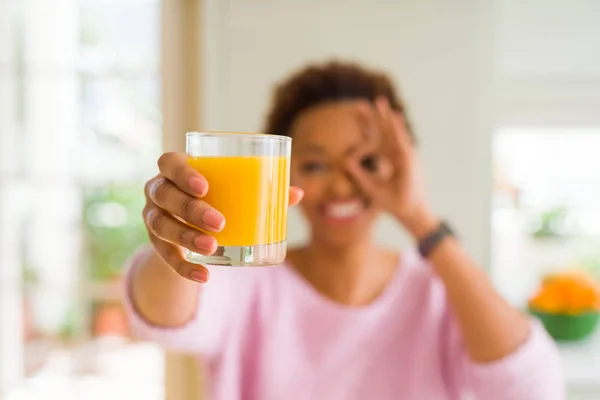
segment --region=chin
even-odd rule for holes
[[[319,241],[332,248],[339,249],[351,248],[359,246],[370,241],[370,234],[367,232],[363,232],[359,234],[349,235],[337,235],[321,236]]]
[[[332,247],[341,248],[355,246],[370,241],[373,222],[376,216],[366,215],[361,218],[357,218],[352,220],[334,221],[322,218],[318,221],[312,222],[312,235],[313,239],[326,244]]]

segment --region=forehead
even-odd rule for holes
[[[305,111],[298,116],[292,131],[294,152],[302,152],[316,150],[320,148],[325,152],[333,154],[346,151],[364,139],[364,122],[357,111],[357,106],[363,101],[357,100],[323,104]]]

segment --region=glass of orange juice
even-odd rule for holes
[[[285,260],[287,243],[287,219],[289,188],[289,172],[291,148],[291,138],[283,136],[248,133],[220,132],[191,132],[186,134],[186,148],[189,164],[203,175],[208,180],[209,190],[203,200],[221,212],[227,220],[224,229],[219,233],[205,232],[217,238],[218,248],[212,256],[205,256],[186,249],[186,257],[190,262],[207,265],[232,266],[264,266],[280,264]]]

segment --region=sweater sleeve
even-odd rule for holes
[[[560,356],[556,345],[546,332],[542,325],[536,319],[530,319],[530,333],[526,341],[512,353],[498,360],[492,362],[480,363],[475,362],[470,359],[463,344],[457,324],[452,321],[448,333],[449,368],[448,373],[454,375],[452,380],[459,386],[465,387],[479,400],[564,400],[566,396],[566,391]]]
[[[145,319],[137,310],[133,301],[130,290],[133,273],[143,260],[151,254],[153,248],[147,247],[139,250],[131,257],[124,277],[122,286],[124,307],[127,315],[132,335],[138,339],[155,342],[169,350],[186,353],[201,354],[209,357],[217,354],[225,337],[233,319],[238,313],[234,312],[236,302],[244,301],[243,297],[248,293],[248,286],[235,277],[241,274],[234,276],[228,270],[216,268],[210,270],[210,281],[202,286],[196,313],[192,319],[183,325],[175,327],[165,327],[154,325]]]

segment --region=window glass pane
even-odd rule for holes
[[[81,136],[81,146],[79,156],[80,172],[86,180],[95,181],[144,179],[155,173],[155,161],[160,149],[160,105],[159,78],[155,75],[151,75],[146,78],[140,77],[110,77],[106,78],[86,77],[82,78],[82,122],[84,126]]]
[[[72,234],[77,225],[79,196],[76,188],[37,182],[33,180],[22,181],[16,178],[4,180],[3,186],[6,190],[1,202],[9,212],[2,217],[4,232],[10,231],[10,242],[2,242],[3,258],[8,262],[2,264],[4,270],[12,270],[18,274],[2,274],[2,297],[13,304],[18,297],[17,303],[21,338],[16,343],[22,345],[23,374],[30,375],[46,368],[53,352],[59,349],[69,348],[81,334],[81,328],[77,322],[79,304],[77,278],[79,274],[77,257],[80,247],[78,236]]]
[[[143,183],[128,185],[113,185],[90,187],[86,187],[83,193],[84,199],[84,219],[83,223],[86,243],[84,252],[88,266],[88,273],[93,281],[115,280],[120,277],[121,270],[127,260],[138,247],[147,242],[147,234],[141,216],[145,200],[142,194]]]
[[[81,335],[80,327],[78,323],[78,298],[76,288],[72,286],[56,286],[40,285],[36,283],[29,283],[24,287],[23,296],[23,331],[25,343],[25,374],[30,377],[38,372],[54,368],[51,363],[53,355],[59,351],[68,351]]]
[[[138,70],[158,70],[158,46],[160,35],[159,25],[160,13],[160,1],[126,1],[80,1],[80,8],[81,27],[80,34],[81,51],[80,60],[81,68],[92,73],[103,73],[107,71]]]
[[[522,305],[543,276],[549,272],[577,268],[585,269],[593,274],[600,274],[600,158],[596,156],[600,145],[600,127],[594,128],[553,129],[509,128],[497,132],[493,141],[493,150],[495,173],[492,223],[493,233],[493,273],[502,291],[514,302]]]
[[[130,398],[135,395],[145,399],[161,398],[162,372],[161,353],[154,345],[138,344],[131,340],[119,302],[122,267],[133,251],[148,240],[140,215],[144,203],[143,182],[155,173],[161,141],[160,75],[158,65],[160,53],[160,2],[156,0],[63,0],[60,6],[44,0],[29,0],[21,2],[0,2],[0,34],[0,46],[10,37],[10,53],[2,53],[0,60],[0,249],[0,330],[0,374],[12,369],[11,380],[25,378],[7,398]],[[10,4],[10,13],[6,12],[5,4]]]

